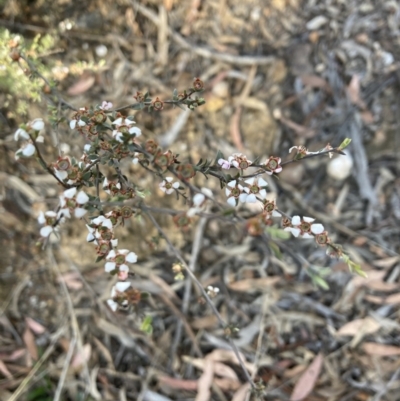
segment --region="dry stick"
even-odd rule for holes
[[[51,345],[48,347],[40,359],[25,378],[17,389],[7,401],[16,401],[19,399],[25,388],[43,364],[53,352],[56,346],[57,341],[64,333],[65,328],[64,326],[54,334]]]
[[[42,155],[35,139],[29,134],[29,135],[36,150],[37,156],[41,162],[40,164],[60,183],[64,188],[71,188],[71,186],[67,184],[66,184],[59,179],[54,172],[49,166],[44,159]]]
[[[183,48],[192,52],[202,57],[239,65],[265,65],[270,64],[277,59],[273,56],[241,56],[222,53],[219,53],[203,47],[195,46],[187,41],[179,34],[174,31],[168,26],[168,32],[171,37],[176,42]],[[159,27],[160,21],[156,14],[144,6],[132,0],[131,3],[135,10],[136,10],[153,22],[153,23]]]
[[[167,236],[154,218],[150,213],[146,213],[149,218],[153,224],[168,244],[171,249],[182,264],[187,272],[191,278],[196,284],[217,318],[220,324],[224,328],[226,328],[226,324],[207,293],[195,275],[192,271],[188,266],[186,262],[180,253],[173,245]],[[255,384],[252,379],[247,370],[240,355],[238,348],[229,336],[229,342],[245,375],[247,380],[253,388],[255,388]]]
[[[52,247],[47,247],[48,257],[53,267],[56,271],[57,276],[65,295],[68,311],[70,316],[70,320],[72,328],[72,332],[73,336],[70,345],[59,380],[57,386],[56,392],[54,396],[53,401],[57,401],[60,399],[63,387],[65,381],[76,344],[78,345],[78,350],[83,353],[82,341],[80,333],[79,326],[74,310],[74,308],[68,289],[62,276],[52,251]],[[84,361],[84,368],[83,370],[86,376],[87,384],[90,383],[91,379],[86,361]]]
[[[189,269],[194,272],[197,260],[200,250],[202,240],[207,220],[207,218],[201,217],[199,223],[195,232],[194,243],[193,243],[191,256],[189,264]],[[191,281],[188,276],[185,283],[185,287],[182,305],[182,313],[186,316],[188,311],[191,292]],[[173,356],[175,352],[177,347],[181,340],[182,330],[182,321],[178,320],[176,329],[174,341],[172,345],[170,354]],[[172,357],[169,359],[172,360]]]

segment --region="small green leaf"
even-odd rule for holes
[[[279,260],[282,260],[282,254],[278,245],[270,241],[268,245],[270,249]]]
[[[282,239],[286,240],[290,238],[291,237],[291,233],[275,226],[270,226],[266,228],[266,233],[267,233],[274,239]]]
[[[345,138],[338,148],[338,150],[342,150],[346,148],[351,142],[351,139],[349,138]]]
[[[144,332],[149,335],[151,335],[153,332],[152,321],[152,317],[150,316],[146,316],[142,323],[140,327],[140,330]]]
[[[320,287],[325,290],[329,290],[329,286],[328,284],[322,277],[318,276],[312,276],[312,280],[315,285],[319,287]]]

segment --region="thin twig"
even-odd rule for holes
[[[175,248],[163,230],[154,218],[150,213],[146,213],[149,218],[153,224],[166,241],[171,249],[182,264],[186,271],[190,277],[196,284],[200,290],[203,296],[217,318],[220,324],[224,328],[228,327],[216,307],[207,293],[204,289],[202,285],[189,267],[179,251]],[[245,366],[237,346],[232,340],[232,339],[229,335],[228,339],[231,346],[245,375],[247,380],[253,388],[255,388],[255,384]]]
[[[77,109],[73,106],[64,100],[59,93],[50,83],[47,79],[47,78],[42,75],[36,68],[30,60],[25,56],[21,54],[20,57],[22,59],[28,64],[30,70],[40,78],[43,80],[50,90],[53,95],[58,99],[59,103],[63,104],[64,105],[69,109],[74,110],[72,111],[77,111]]]

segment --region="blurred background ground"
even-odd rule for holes
[[[94,1],[2,0],[0,22],[3,38],[18,33],[45,67],[44,76],[55,81],[61,96],[77,108],[111,100],[116,108],[131,103],[137,90],[167,99],[174,89],[189,87],[194,77],[204,79],[206,104],[194,112],[166,108],[161,114],[135,113],[135,119],[145,138],[155,138],[167,149],[194,160],[215,157],[218,148],[227,155],[240,150],[250,158],[278,155],[287,160],[289,147],[302,144],[315,151],[330,143],[337,147],[345,137],[353,139],[345,159],[315,158],[286,167],[278,180],[269,180],[271,192],[278,199],[279,208],[288,213],[316,217],[368,274],[368,278],[352,277],[345,265],[331,259],[310,240],[279,240],[281,255],[271,244],[246,236],[244,227],[211,220],[197,222],[189,233],[180,233],[165,215],[155,215],[193,268],[201,284],[220,287],[221,293],[213,301],[225,320],[241,329],[236,341],[254,378],[263,380],[265,388],[251,399],[280,400],[400,400],[399,278],[400,210],[399,114],[400,6],[396,1],[204,0]],[[163,241],[154,248],[154,229],[145,221],[131,221],[118,233],[124,245],[139,254],[134,285],[151,293],[151,298],[131,314],[111,313],[104,304],[113,282],[103,274],[103,265],[94,263],[93,247],[85,242],[86,233],[78,222],[64,227],[60,241],[43,251],[35,245],[38,238],[37,212],[56,206],[59,188],[34,161],[15,162],[13,134],[20,123],[47,115],[45,94],[38,102],[32,99],[33,88],[40,94],[44,86],[28,87],[32,77],[23,74],[8,58],[7,41],[3,40],[0,69],[1,179],[0,236],[3,250],[0,265],[0,400],[245,400],[248,389],[244,375],[231,354],[229,343],[210,308],[200,303],[198,290],[188,281],[175,282],[171,266],[177,260]],[[59,140],[70,155],[80,157],[83,140],[62,122],[55,132],[47,124],[44,153],[48,160],[58,155],[54,145]],[[315,287],[309,273],[318,266],[329,267],[328,290]],[[145,187],[154,185],[149,175],[127,162],[123,169]],[[152,198],[152,205],[185,208],[171,199],[159,196]],[[139,330],[145,316],[153,317],[153,334],[149,336]],[[206,183],[222,201],[218,181]],[[40,34],[40,47],[31,47]]]

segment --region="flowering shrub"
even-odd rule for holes
[[[173,221],[179,229],[187,230],[195,217],[205,212],[207,205],[217,202],[215,195],[207,188],[198,189],[191,181],[198,173],[218,180],[226,198],[225,209],[239,208],[244,203],[258,204],[258,214],[247,220],[245,225],[249,235],[257,236],[265,234],[266,228],[272,224],[272,219],[279,219],[284,230],[296,237],[315,239],[317,246],[326,247],[328,255],[344,260],[352,271],[362,273],[359,266],[354,263],[338,244],[334,244],[323,225],[317,222],[311,217],[289,216],[278,208],[277,200],[268,199],[268,183],[262,176],[278,176],[288,163],[297,162],[310,157],[338,154],[350,143],[347,139],[339,147],[326,146],[318,152],[310,152],[304,147],[292,147],[289,152],[294,154],[293,159],[283,162],[280,157],[272,156],[263,161],[249,160],[245,154],[235,153],[226,157],[219,151],[214,160],[201,160],[196,164],[180,159],[178,155],[164,149],[153,139],[142,139],[142,132],[133,119],[126,111],[130,109],[160,112],[167,104],[193,110],[206,102],[199,94],[204,88],[203,82],[197,77],[191,87],[179,94],[175,90],[170,100],[152,99],[148,93],[136,92],[134,104],[116,110],[108,100],[92,108],[83,107],[73,112],[68,127],[83,136],[86,142],[79,160],[64,155],[51,163],[45,161],[40,151],[40,143],[45,140],[45,122],[40,118],[21,126],[15,133],[15,140],[22,144],[14,157],[21,159],[35,156],[39,161],[63,188],[57,209],[40,214],[38,221],[42,226],[40,230],[41,241],[44,246],[51,235],[55,235],[64,221],[71,218],[84,219],[88,230],[87,241],[94,244],[98,262],[103,261],[105,273],[117,276],[118,280],[111,292],[108,304],[113,311],[131,306],[139,302],[146,294],[132,288],[129,279],[129,265],[137,262],[136,249],[118,249],[118,228],[139,209],[143,208],[142,198],[146,195],[127,179],[120,167],[121,160],[130,159],[132,163],[141,166],[158,181],[159,189],[167,195],[173,195],[184,200],[187,205],[187,211],[173,214]],[[204,298],[212,305],[211,298],[218,296],[218,287],[201,288]],[[118,206],[105,210],[102,206],[110,203],[102,201],[101,190],[106,194],[110,202],[118,201]],[[173,266],[176,279],[181,279],[186,271],[181,263]],[[111,180],[102,170],[103,165],[115,170]],[[190,195],[184,192],[185,188],[190,188]],[[323,286],[320,279],[313,282]]]

